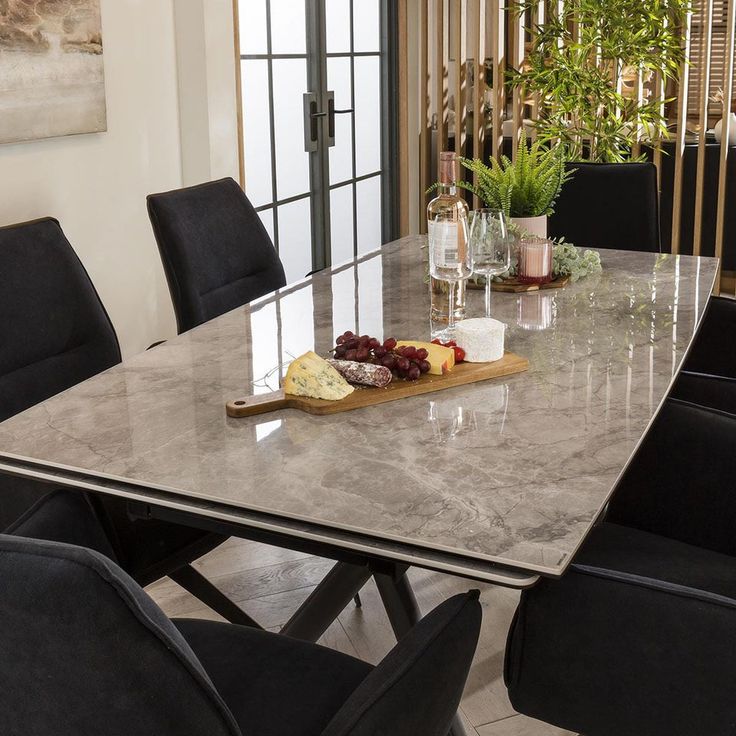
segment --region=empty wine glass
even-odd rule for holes
[[[473,263],[473,272],[484,276],[486,281],[485,294],[485,309],[486,317],[491,317],[491,287],[492,277],[506,272],[510,268],[511,250],[505,215],[502,211],[490,209],[478,209],[471,214],[470,235],[470,241]]]
[[[472,252],[469,246],[468,223],[464,210],[456,207],[437,214],[429,224],[429,252],[430,274],[435,279],[447,282],[449,287],[448,331],[453,331],[455,323],[455,291],[458,283],[468,279],[473,273]]]

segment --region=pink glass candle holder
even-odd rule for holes
[[[545,239],[526,236],[520,242],[518,248],[518,279],[523,283],[540,284],[549,283],[552,279],[553,243]]]

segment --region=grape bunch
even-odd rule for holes
[[[369,362],[389,368],[395,377],[413,381],[419,379],[421,375],[430,371],[427,349],[410,346],[397,347],[397,341],[393,338],[389,338],[382,342],[367,335],[358,336],[348,331],[337,338],[334,353],[337,359],[360,362]]]

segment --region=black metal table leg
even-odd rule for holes
[[[413,590],[407,576],[408,566],[396,566],[394,574],[375,573],[374,577],[383,603],[397,640],[404,636],[421,618],[421,612]],[[449,736],[468,736],[460,717],[456,712],[452,722]]]
[[[372,573],[368,565],[362,566],[342,562],[338,562],[279,632],[291,637],[313,642],[319,639],[370,578]]]
[[[225,595],[205,577],[190,565],[186,565],[168,574],[170,578],[228,621],[235,624],[258,628],[263,627]]]

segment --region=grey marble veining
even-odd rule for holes
[[[324,354],[346,328],[380,337],[429,339],[429,302],[421,238],[407,238],[333,272],[326,272],[191,331],[0,424],[0,455],[25,458],[176,493],[336,529],[389,541],[547,574],[561,574],[600,511],[677,372],[709,297],[717,267],[714,259],[602,250],[603,273],[560,290],[518,295],[493,293],[494,315],[508,324],[507,348],[530,359],[529,373],[327,417],[316,417],[289,410],[247,419],[227,419],[224,402],[251,392],[260,393],[278,385],[279,366],[312,347]],[[469,292],[469,317],[482,315],[482,292]]]

